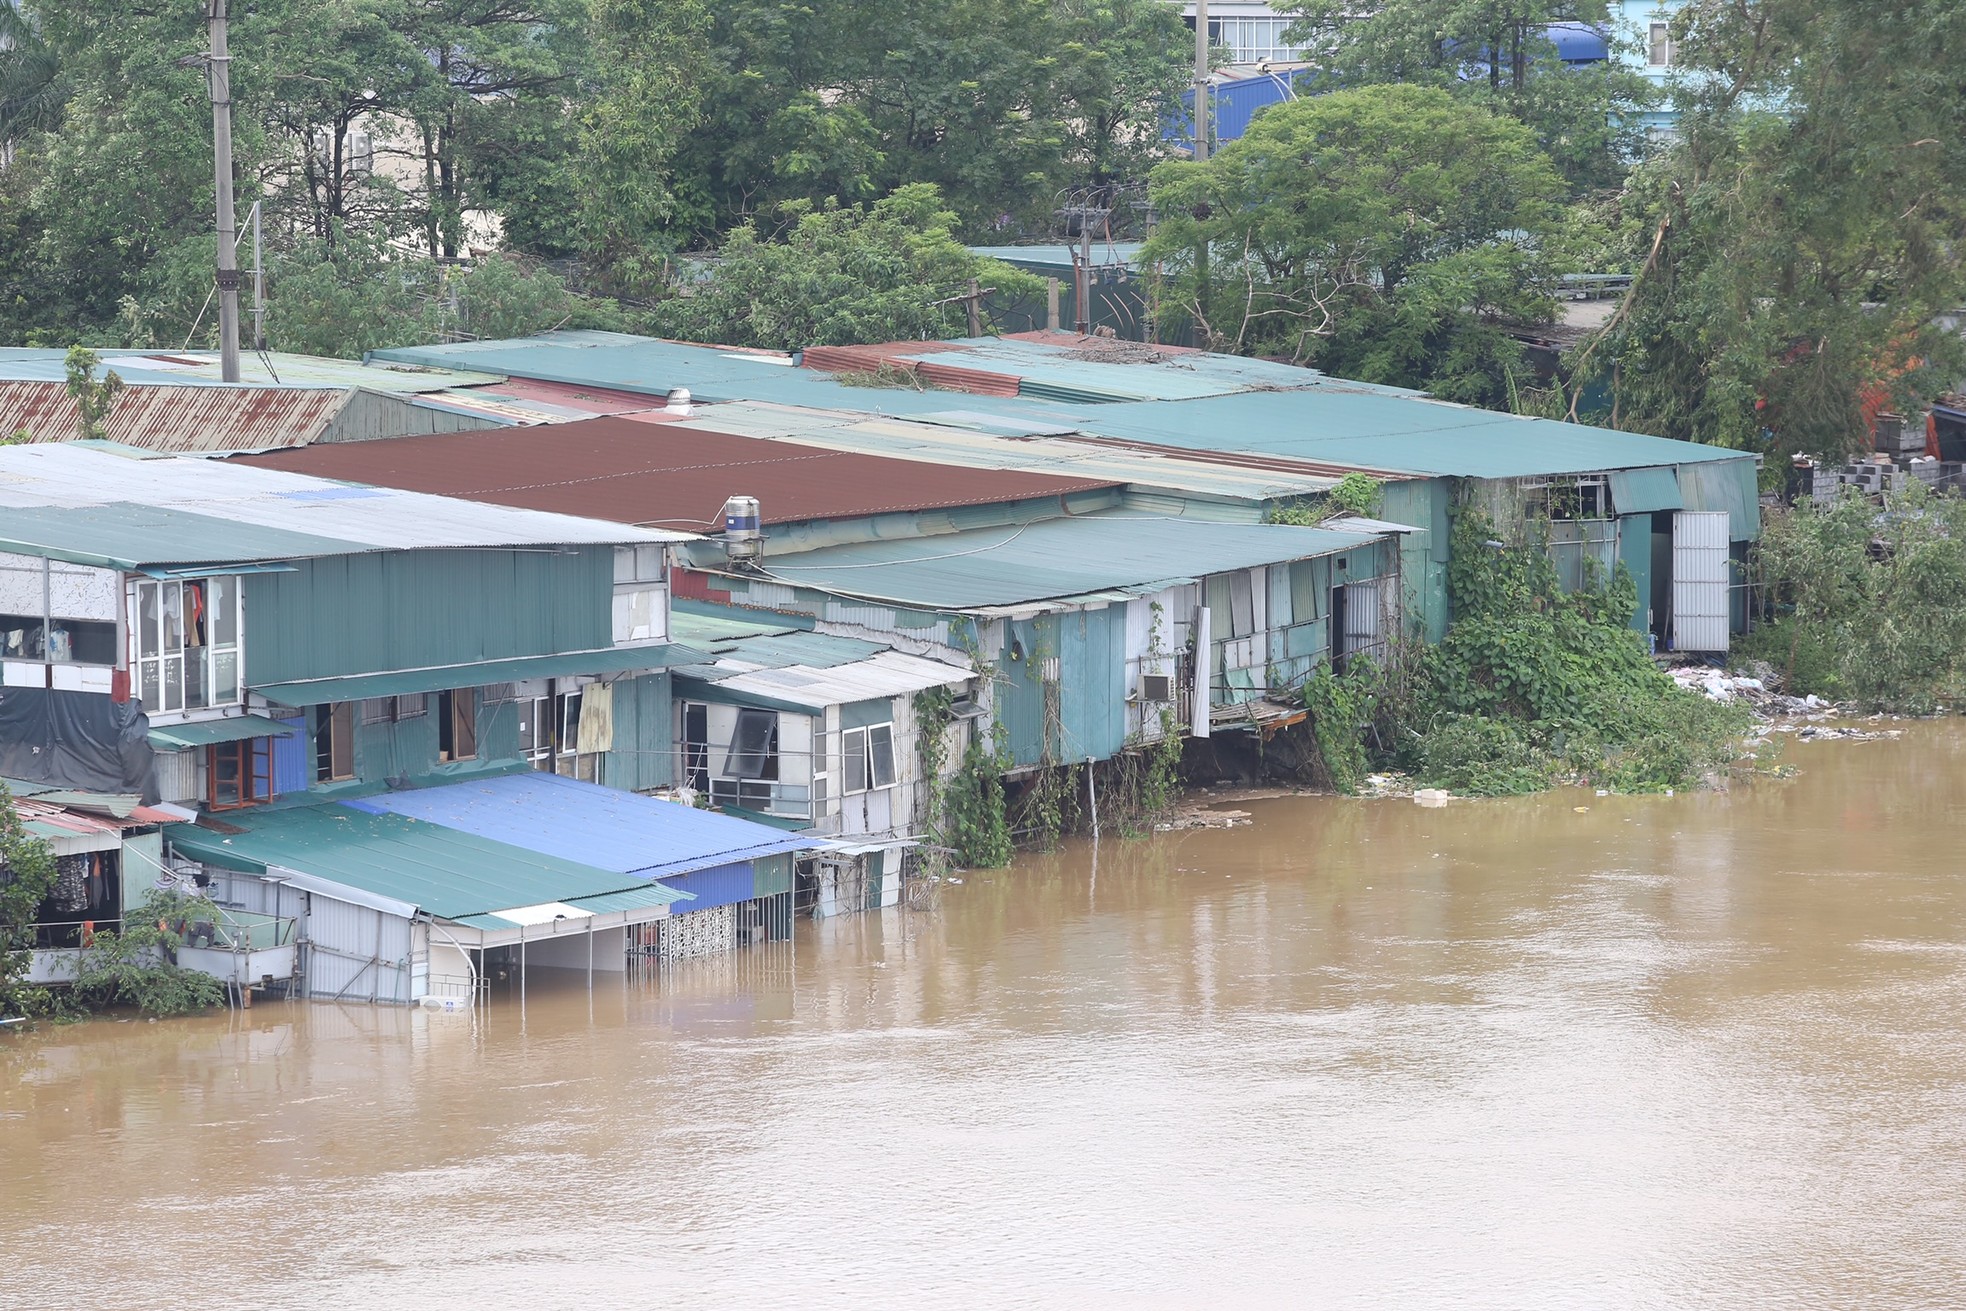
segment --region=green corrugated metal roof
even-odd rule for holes
[[[371,813],[335,803],[282,809],[227,812],[225,824],[245,831],[228,835],[187,823],[168,826],[165,834],[181,854],[233,868],[279,866],[417,906],[430,914],[449,920],[554,902],[570,902],[623,892],[649,896],[647,880],[511,846],[454,829],[388,813]]]
[[[680,901],[693,900],[693,895],[655,882],[651,882],[641,887],[589,897],[577,898],[564,903],[595,914],[642,909],[655,906],[675,904]]]
[[[264,736],[289,736],[294,730],[291,725],[258,715],[243,715],[199,722],[153,727],[148,734],[149,742],[154,749],[169,751],[251,739]]]
[[[955,405],[947,392],[846,387],[824,374],[701,347],[609,334],[560,333],[525,339],[407,348],[377,352],[378,357],[445,367],[476,367],[522,376],[659,394],[686,386],[697,400],[747,400],[893,415],[926,415],[954,409],[1015,419],[1054,422],[1093,434],[1191,450],[1276,455],[1355,468],[1427,475],[1508,478],[1743,459],[1741,452],[1580,425],[1525,418],[1425,399],[1413,393],[1235,357],[1176,356],[1153,364],[1086,361],[1037,343],[978,342],[968,358],[985,371],[1015,372],[1014,360],[1027,359],[1060,369],[1068,359],[1072,378],[1122,391],[1139,371],[1191,372],[1210,381],[1256,388],[1230,395],[1092,404],[964,394]],[[942,352],[942,362],[959,363],[961,357]]]
[[[782,583],[939,611],[1011,606],[1108,590],[1171,583],[1244,568],[1342,552],[1376,540],[1371,536],[1278,525],[1237,524],[1144,516],[1118,511],[918,538],[855,543],[765,559],[766,572]]]
[[[1588,426],[1536,419],[1374,391],[1333,389],[1252,392],[1193,400],[1121,403],[1089,409],[1083,427],[1092,433],[1195,450],[1265,454],[1358,467],[1428,475],[1503,478],[1750,459],[1741,452]]]
[[[293,558],[349,552],[348,541],[246,523],[165,507],[113,502],[94,506],[10,506],[0,513],[0,548],[101,567],[131,569],[150,562],[217,561]]]
[[[251,689],[277,704],[298,707],[545,678],[608,674],[659,669],[706,660],[706,653],[674,642],[656,645],[564,653],[266,685],[253,684]]]

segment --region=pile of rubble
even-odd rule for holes
[[[1667,672],[1679,686],[1715,701],[1747,705],[1765,723],[1755,733],[1756,738],[1772,733],[1793,733],[1799,741],[1853,740],[1862,741],[1898,738],[1903,730],[1829,725],[1822,721],[1856,713],[1853,707],[1828,701],[1816,696],[1792,697],[1773,690],[1773,671],[1762,665],[1754,674],[1737,674],[1706,666],[1688,665],[1669,668]],[[1885,716],[1871,714],[1865,722],[1878,724]]]
[[[1768,677],[1730,673],[1723,669],[1694,665],[1681,665],[1666,671],[1678,686],[1718,702],[1744,704],[1763,717],[1796,717],[1810,719],[1833,717],[1840,712],[1837,705],[1816,696],[1792,697],[1773,690]]]

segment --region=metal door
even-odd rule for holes
[[[1675,651],[1722,652],[1729,650],[1730,580],[1730,516],[1728,511],[1679,512],[1673,516],[1672,644]]]

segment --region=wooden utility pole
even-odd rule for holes
[[[972,338],[978,338],[983,335],[980,308],[983,293],[978,280],[971,278],[968,282],[968,295],[964,298],[967,312],[968,335]]]
[[[1208,0],[1196,0],[1195,27],[1196,42],[1195,51],[1194,132],[1194,157],[1198,162],[1209,158],[1209,108],[1208,101],[1210,50],[1208,27]]]
[[[213,113],[217,225],[217,264],[216,277],[219,311],[222,377],[225,382],[240,382],[239,303],[240,276],[237,266],[237,238],[235,224],[227,30],[228,0],[209,0],[210,48],[207,67],[209,92]]]

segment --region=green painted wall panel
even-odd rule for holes
[[[1055,745],[1060,763],[1109,758],[1122,749],[1126,736],[1124,659],[1125,651],[1125,607],[1108,605],[1105,609],[1057,615],[1062,740]]]
[[[781,895],[792,891],[793,873],[793,859],[791,853],[782,853],[757,859],[753,862],[755,895],[759,897]]]
[[[1651,513],[1627,515],[1619,520],[1618,558],[1631,574],[1638,599],[1630,627],[1641,632],[1648,631],[1648,612],[1652,590]]]
[[[606,647],[612,643],[612,547],[561,550],[438,550],[374,553],[302,560],[293,572],[249,575],[245,578],[246,674],[254,685]]]
[[[617,680],[613,685],[614,748],[602,762],[600,781],[613,787],[640,792],[674,783],[674,728],[670,674],[664,672]]]
[[[427,696],[425,700],[430,709],[424,716],[404,721],[362,725],[360,705],[355,710],[355,743],[354,760],[357,780],[364,783],[382,783],[399,778],[414,778],[430,774],[438,764],[438,726],[435,714],[436,696]]]
[[[1033,620],[1007,622],[1003,647],[999,654],[995,694],[997,718],[1007,732],[1009,749],[1015,766],[1035,765],[1044,757],[1043,726],[1043,688],[1037,675],[1035,655],[1043,642],[1046,649],[1055,649],[1055,621],[1050,615]],[[1021,646],[1024,659],[1013,659],[1012,649]]]
[[[1399,545],[1402,586],[1403,629],[1435,644],[1445,635],[1448,616],[1445,567],[1450,547],[1448,512],[1452,497],[1451,480],[1435,478],[1384,483],[1381,518],[1423,529],[1424,533],[1403,535]]]

